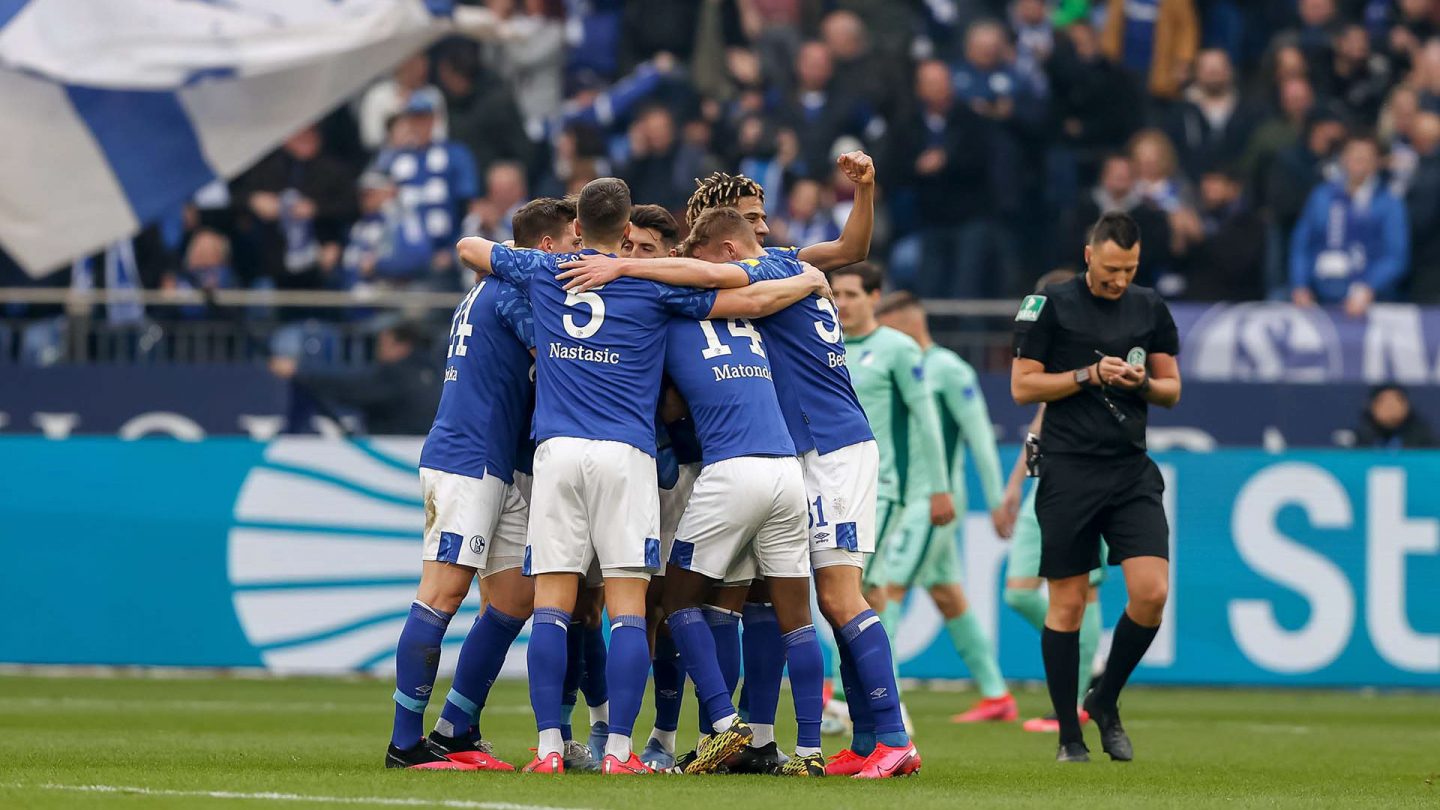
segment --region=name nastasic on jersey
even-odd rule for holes
[[[550,342],[548,356],[552,358],[578,361],[590,363],[616,365],[620,364],[621,358],[619,354],[607,348],[594,349],[555,342]]]

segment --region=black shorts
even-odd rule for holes
[[[1099,551],[1102,535],[1109,547],[1109,564],[1116,565],[1132,557],[1150,556],[1169,559],[1169,527],[1163,504],[1164,481],[1157,466],[1145,453],[1116,457],[1104,457],[1052,454],[1042,458],[1035,506],[1042,537],[1039,575],[1053,579],[1085,574],[1101,564]]]

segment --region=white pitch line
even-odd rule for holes
[[[373,701],[337,702],[210,700],[146,699],[119,699],[115,700],[71,697],[0,697],[0,707],[16,709],[23,708],[69,710],[97,710],[144,711],[153,710],[238,712],[352,712],[376,705]],[[485,714],[529,714],[532,710],[527,706],[486,706]]]
[[[457,808],[461,810],[586,810],[582,808],[560,808],[541,805],[449,799],[436,799],[373,797],[341,797],[272,792],[255,792],[176,790],[110,785],[66,785],[49,783],[34,785],[12,783],[0,785],[7,788],[32,789],[90,793],[199,798],[363,805]]]

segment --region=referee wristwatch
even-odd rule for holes
[[[1093,378],[1091,366],[1087,366],[1076,370],[1073,373],[1075,382],[1082,388],[1089,384]]]

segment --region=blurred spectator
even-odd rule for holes
[[[918,292],[925,296],[974,297],[980,295],[987,275],[984,260],[987,239],[984,224],[991,202],[984,121],[968,106],[957,101],[949,68],[943,62],[933,60],[920,63],[916,73],[915,92],[919,109],[914,119],[897,129],[897,164],[892,170],[915,190],[914,220],[920,229],[921,259],[918,266],[923,273]]]
[[[1088,242],[1088,229],[1104,213],[1115,211],[1127,213],[1135,219],[1141,230],[1144,256],[1137,279],[1138,284],[1153,285],[1160,271],[1171,266],[1171,230],[1167,214],[1145,198],[1138,188],[1135,169],[1130,158],[1123,154],[1112,154],[1102,162],[1098,185],[1075,203],[1062,223],[1060,237],[1062,262],[1080,264],[1083,248]]]
[[[353,177],[348,166],[324,153],[319,130],[312,126],[300,131],[237,180],[237,202],[245,215],[241,229],[255,246],[259,277],[271,280],[279,289],[313,289],[325,286],[325,276],[337,265],[346,226],[355,216]]]
[[[1289,245],[1289,236],[1298,221],[1312,190],[1320,184],[1340,176],[1336,159],[1348,132],[1346,126],[1335,114],[1325,109],[1315,109],[1308,119],[1303,139],[1292,147],[1277,154],[1263,187],[1262,194],[1270,213],[1270,219],[1285,235],[1284,244]]]
[[[428,277],[433,260],[433,243],[415,211],[406,209],[398,202],[395,183],[389,176],[377,171],[368,171],[360,179],[361,217],[351,228],[342,260],[342,270],[336,284],[344,290],[377,283],[399,288]]]
[[[1277,155],[1298,143],[1305,130],[1305,123],[1315,104],[1314,92],[1307,79],[1292,77],[1283,81],[1280,87],[1278,108],[1261,121],[1249,140],[1239,162],[1239,168],[1247,186],[1257,193],[1257,204],[1264,205],[1264,180]]]
[[[1183,100],[1177,104],[1166,129],[1177,149],[1181,167],[1189,178],[1197,178],[1208,170],[1235,163],[1240,159],[1258,123],[1258,112],[1240,98],[1229,56],[1220,49],[1206,49],[1196,58],[1195,81],[1185,90]]]
[[[954,82],[956,96],[980,115],[996,121],[1007,121],[1015,114],[1017,96],[1021,90],[1015,68],[1009,57],[1005,31],[999,24],[988,20],[982,20],[971,25],[966,33],[964,59],[956,68]]]
[[[562,4],[555,0],[486,0],[485,6],[494,14],[494,25],[471,32],[481,41],[483,59],[508,85],[524,119],[528,122],[544,120],[559,111],[563,96],[563,77],[565,58],[565,37]]]
[[[1346,313],[1355,318],[1364,314],[1375,300],[1394,300],[1407,269],[1409,246],[1408,219],[1403,205],[1379,181],[1380,149],[1373,137],[1355,136],[1346,142],[1342,155],[1343,181],[1318,187],[1311,196],[1291,239],[1290,280],[1293,301],[1301,306],[1344,302]]]
[[[1009,19],[1015,42],[1015,65],[1017,74],[1031,89],[1034,94],[1043,96],[1048,93],[1048,78],[1045,71],[1045,66],[1054,50],[1055,34],[1044,0],[1014,0],[1011,4]]]
[[[508,160],[528,163],[534,149],[527,135],[521,113],[508,87],[480,65],[474,44],[462,41],[453,41],[443,48],[437,59],[437,78],[445,96],[449,117],[449,133],[451,139],[469,149],[474,158],[478,171],[483,173],[496,160]]]
[[[183,267],[176,272],[164,274],[161,281],[161,289],[169,291],[203,291],[207,293],[235,288],[235,279],[230,263],[230,248],[228,240],[221,234],[213,230],[201,229],[193,235],[187,248]],[[178,308],[180,316],[187,319],[196,319],[206,316],[211,308],[206,304],[186,304]]]
[[[733,156],[740,173],[756,180],[772,199],[782,199],[785,195],[787,173],[799,156],[799,138],[790,128],[777,128],[760,114],[751,114],[742,119],[738,128],[736,140],[737,153]]]
[[[794,171],[799,175],[819,180],[829,176],[831,167],[830,154],[834,143],[842,134],[860,135],[866,128],[869,117],[862,103],[834,80],[833,59],[827,47],[820,42],[806,42],[799,50],[795,65],[797,84],[794,94],[780,109],[781,122],[798,134],[800,148]]]
[[[1102,154],[1119,149],[1140,126],[1142,105],[1138,90],[1128,74],[1100,51],[1095,30],[1086,21],[1069,25],[1057,40],[1053,54],[1047,65],[1048,81],[1052,95],[1052,110],[1066,141],[1081,151],[1077,158],[1082,164],[1082,177],[1094,177]]]
[[[443,139],[448,135],[444,96],[429,81],[430,65],[428,55],[422,51],[402,62],[391,78],[375,83],[361,98],[357,112],[361,141],[367,150],[376,150],[385,145],[390,120],[401,112],[414,96],[423,96],[429,99],[437,114],[433,122],[435,139]]]
[[[1183,256],[1189,247],[1204,237],[1196,210],[1194,189],[1180,171],[1174,146],[1162,131],[1154,129],[1140,131],[1131,141],[1129,151],[1136,170],[1136,188],[1142,198],[1167,215],[1170,227],[1170,252],[1177,256]]]
[[[834,86],[841,87],[867,105],[869,110],[881,116],[870,120],[881,123],[902,108],[906,93],[896,89],[905,87],[908,82],[905,73],[906,62],[896,59],[888,59],[873,51],[864,24],[858,14],[841,9],[826,16],[821,25],[821,40],[832,55],[834,70]]]
[[[1330,55],[1322,68],[1315,71],[1318,92],[1339,102],[1351,117],[1358,120],[1372,121],[1376,119],[1392,81],[1388,59],[1371,51],[1368,35],[1362,25],[1350,24],[1342,27],[1335,37]]]
[[[803,246],[834,240],[840,236],[841,228],[825,201],[821,185],[813,180],[803,179],[796,182],[789,190],[785,213],[774,224],[769,241],[776,244]]]
[[[618,167],[618,173],[629,185],[634,198],[661,205],[671,211],[682,210],[694,187],[694,178],[699,177],[705,155],[703,150],[693,144],[684,143],[678,139],[673,115],[666,107],[656,105],[642,111],[630,126],[626,160]]]
[[[479,235],[496,242],[501,242],[512,239],[511,221],[515,213],[530,199],[527,188],[523,167],[516,163],[507,161],[493,164],[486,173],[485,195],[474,203],[470,214],[462,224],[461,232],[466,235]]]
[[[1440,26],[1436,26],[1435,15],[1436,8],[1433,0],[1397,0],[1387,16],[1386,23],[1387,27],[1382,40],[1399,73],[1408,70],[1426,41],[1440,34]]]
[[[1381,113],[1379,124],[1379,138],[1387,154],[1386,167],[1390,180],[1390,190],[1398,197],[1405,197],[1417,167],[1419,157],[1412,143],[1414,125],[1420,112],[1419,96],[1414,89],[1404,85],[1393,88]]]
[[[1186,257],[1182,298],[1199,301],[1260,300],[1266,296],[1265,261],[1265,224],[1243,199],[1241,178],[1238,172],[1216,169],[1204,173],[1200,185],[1200,218],[1204,236]]]
[[[1294,40],[1313,68],[1324,63],[1341,20],[1334,0],[1298,0],[1297,8],[1299,19],[1299,26],[1293,33]]]
[[[282,379],[292,380],[295,387],[318,399],[332,414],[337,409],[356,410],[362,415],[368,435],[423,435],[428,431],[438,405],[440,387],[435,381],[438,375],[434,364],[424,351],[424,335],[420,330],[406,323],[382,330],[376,338],[374,364],[360,372],[332,373],[301,371],[293,357],[275,356],[270,361],[271,372]]]
[[[1435,38],[1426,42],[1416,60],[1410,83],[1419,93],[1422,108],[1434,112],[1440,112],[1440,38]]]
[[[1302,79],[1312,84],[1310,66],[1304,53],[1297,43],[1299,39],[1292,33],[1287,33],[1279,36],[1273,41],[1262,60],[1256,81],[1256,93],[1265,93],[1267,101],[1274,102],[1278,101],[1277,94],[1288,80]]]
[[[1436,446],[1435,438],[1428,423],[1413,410],[1406,390],[1398,384],[1379,385],[1372,390],[1368,404],[1355,431],[1355,447],[1363,449],[1377,448],[1394,449],[1430,448]]]
[[[621,70],[628,71],[662,53],[668,53],[681,63],[688,62],[694,51],[696,35],[704,3],[693,0],[625,0],[619,52]],[[726,18],[723,23],[726,43],[740,44],[743,40],[739,16],[733,0],[722,0]]]
[[[1412,131],[1412,146],[1417,155],[1417,162],[1406,200],[1410,222],[1411,272],[1408,299],[1416,303],[1429,304],[1440,304],[1440,114],[1425,112],[1417,116]]]
[[[1189,75],[1191,63],[1199,46],[1200,32],[1199,23],[1192,0],[1109,0],[1106,4],[1106,24],[1102,37],[1102,47],[1109,57],[1126,68],[1147,88],[1150,95],[1160,99],[1175,99]]]
[[[433,137],[436,110],[426,95],[412,98],[392,128],[390,145],[376,157],[374,168],[390,176],[396,182],[402,216],[415,218],[432,244],[432,269],[443,270],[450,266],[459,224],[478,194],[476,172],[472,156],[463,145]]]

